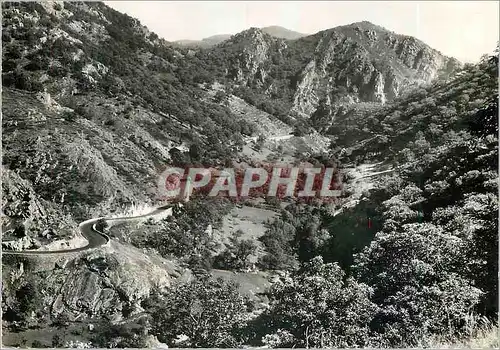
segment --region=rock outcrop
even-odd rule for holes
[[[415,86],[429,83],[441,74],[445,75],[450,73],[459,66],[459,62],[443,55],[415,38],[396,34],[367,22],[362,22],[321,32],[314,36],[317,40],[317,46],[313,57],[302,71],[301,75],[294,97],[293,110],[307,116],[311,115],[317,107],[317,102],[320,97],[325,95],[335,99],[346,93],[363,102],[378,102],[382,104],[399,96],[406,91]],[[301,39],[293,44],[300,45]],[[330,86],[326,90],[323,86]]]
[[[383,104],[420,85],[429,83],[438,77],[448,75],[461,65],[457,60],[445,56],[415,38],[394,33],[368,22],[360,22],[323,31],[313,35],[290,41],[275,38],[254,27],[237,35],[211,50],[225,53],[229,63],[228,75],[237,83],[259,90],[263,93],[277,95],[276,86],[283,86],[285,91],[291,87],[291,112],[307,118],[311,116],[317,108],[320,100],[326,98],[332,101],[331,106],[338,105],[340,100],[348,96],[355,102],[375,102]]]
[[[44,296],[40,301],[39,307],[43,317],[54,320],[63,315],[70,320],[81,320],[105,317],[114,321],[118,321],[143,311],[140,304],[149,294],[152,289],[162,289],[168,287],[183,275],[189,278],[185,271],[174,263],[153,254],[146,254],[139,249],[113,241],[109,247],[104,247],[87,252],[77,253],[62,256],[20,257],[16,261],[26,261],[17,266],[8,262],[4,274],[10,274],[11,278],[5,278],[4,295],[7,308],[16,299],[11,299],[19,285],[23,285],[26,278],[30,279],[37,286],[37,290]]]

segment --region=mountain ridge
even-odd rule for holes
[[[292,198],[280,203],[275,197],[251,198],[237,203],[193,194],[189,201],[177,206],[169,219],[109,227],[110,246],[67,258],[28,260],[4,257],[2,301],[6,345],[22,347],[69,347],[78,338],[80,347],[158,347],[158,340],[171,347],[404,347],[424,346],[439,336],[449,343],[461,336],[473,338],[469,320],[497,315],[498,207],[498,57],[463,67],[415,38],[399,35],[367,22],[357,22],[293,40],[279,39],[258,28],[250,28],[206,50],[168,43],[129,16],[96,2],[3,2],[2,7],[2,159],[3,201],[2,232],[20,250],[76,239],[75,223],[91,217],[118,217],[161,204],[157,189],[159,175],[168,167],[245,168],[265,164],[338,168],[343,178],[342,196],[329,203],[320,198],[306,204]],[[230,285],[211,279],[218,273],[228,277]]]
[[[190,40],[178,40],[172,42],[174,43],[183,46],[206,48],[209,48],[219,44],[224,41],[229,39],[233,36],[237,35],[242,32],[239,32],[234,34],[220,34],[214,35],[198,40],[194,39]],[[279,26],[274,25],[258,28],[268,34],[276,38],[280,38],[288,40],[293,40],[309,35],[301,33]],[[242,31],[243,32],[247,30],[253,28],[251,27]]]
[[[207,50],[207,60],[211,60],[213,56],[226,57],[218,69],[227,71],[223,78],[227,78],[243,88],[247,88],[258,94],[280,101],[287,107],[279,112],[283,117],[289,116],[309,119],[321,105],[336,108],[339,104],[350,105],[362,102],[375,102],[383,104],[420,85],[428,84],[438,77],[445,78],[461,67],[461,63],[457,60],[443,55],[418,39],[408,36],[397,34],[384,28],[365,21],[337,27],[322,31],[315,34],[289,41],[273,37],[258,28],[250,28]]]

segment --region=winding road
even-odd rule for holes
[[[294,134],[289,134],[285,135],[281,135],[270,137],[269,136],[268,140],[273,141],[281,141],[289,139],[295,136]]]
[[[165,205],[160,207],[159,207],[149,213],[137,216],[129,217],[108,218],[102,217],[87,220],[79,224],[79,228],[83,236],[88,242],[86,246],[71,249],[53,250],[42,251],[38,250],[31,250],[17,251],[2,249],[2,254],[15,255],[51,255],[73,253],[80,252],[100,247],[106,244],[110,241],[110,237],[103,232],[98,231],[95,226],[100,219],[103,219],[108,222],[113,222],[117,223],[122,222],[133,221],[166,212],[167,216],[172,215],[172,205]]]

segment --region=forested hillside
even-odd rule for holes
[[[415,38],[397,34],[368,22],[360,22],[323,31],[316,34],[289,41],[274,37],[256,27],[238,34],[210,49],[198,51],[192,58],[197,64],[193,67],[204,80],[209,77],[226,81],[226,89],[249,102],[289,123],[296,124],[315,124],[320,127],[319,123],[309,123],[308,118],[320,113],[324,123],[331,125],[334,120],[343,115],[345,109],[357,109],[357,105],[364,102],[385,103],[424,83],[428,83],[438,77],[447,77],[461,66],[457,60],[445,56]],[[199,70],[210,72],[208,76]]]
[[[376,188],[365,195],[356,206],[336,215],[307,207],[292,210],[288,208],[282,215],[282,223],[275,222],[266,234],[264,243],[270,252],[265,262],[276,268],[288,270],[299,263],[301,268],[270,291],[275,301],[271,305],[269,317],[277,332],[271,339],[284,347],[294,344],[314,346],[423,346],[437,337],[446,342],[472,335],[481,322],[495,322],[498,310],[497,276],[498,272],[498,94],[497,90],[498,56],[484,57],[480,64],[468,67],[448,84],[440,83],[411,95],[373,116],[365,126],[368,137],[379,131],[387,141],[381,146],[365,143],[356,149],[369,159],[386,161],[396,168],[395,173],[380,178]],[[337,293],[347,298],[353,293],[357,303],[348,304],[361,319],[346,321],[345,329],[338,331],[340,320],[350,319],[336,313],[346,308]],[[338,264],[348,273],[339,279],[354,283],[350,290],[342,292],[329,285],[340,280],[333,274]],[[275,319],[281,319],[282,324],[275,324]]]
[[[135,203],[153,200],[157,176],[176,154],[176,148],[194,148],[192,160],[208,164],[220,164],[231,158],[243,144],[242,137],[253,133],[255,127],[233,115],[228,108],[207,98],[190,74],[188,52],[175,49],[142,26],[137,20],[115,11],[101,3],[5,3],[3,7],[3,58],[2,62],[3,100],[3,166],[8,170],[2,174],[6,179],[19,177],[28,181],[34,197],[42,206],[53,207],[79,219],[87,217],[96,211],[111,210]],[[9,216],[19,218],[27,234],[35,238],[47,228],[28,224],[31,214],[26,203],[23,210],[20,206],[15,214],[9,211]],[[29,202],[30,198],[18,196],[19,202]],[[61,218],[54,218],[56,227]]]
[[[171,205],[171,216],[143,218],[105,226],[109,241],[103,246],[69,255],[38,256],[4,255],[2,281],[3,345],[26,347],[282,347],[373,347],[496,346],[498,303],[498,51],[475,64],[463,65],[412,37],[397,34],[369,22],[352,23],[303,37],[300,33],[251,28],[203,49],[166,42],[135,19],[98,2],[44,2],[2,2],[2,153],[3,247],[18,250],[85,245],[78,224],[91,218],[134,217],[166,203],[158,201],[157,178],[168,166],[238,167],[238,171],[255,164],[306,164],[323,167],[337,165],[343,177],[342,196],[332,201],[260,196],[239,201],[195,196],[187,203]]]
[[[377,115],[385,117],[387,111],[400,110],[399,118],[392,123],[414,136],[397,145],[399,152],[378,156],[367,146],[368,159],[381,160],[394,167],[394,172],[379,178],[375,188],[364,193],[355,205],[334,213],[323,206],[292,204],[281,211],[280,218],[269,225],[265,234],[259,239],[265,250],[258,263],[260,271],[278,272],[265,296],[268,306],[254,310],[233,285],[204,279],[189,286],[183,284],[172,292],[154,294],[147,304],[153,314],[151,333],[171,346],[237,346],[241,344],[277,347],[401,347],[424,346],[494,346],[496,337],[498,252],[498,197],[497,193],[498,169],[498,109],[496,84],[498,57],[492,56],[473,66],[469,66],[446,85],[440,82],[421,91],[395,102]],[[419,141],[431,132],[422,123],[426,116],[437,116],[432,120],[448,132],[436,139]],[[234,265],[243,264],[249,247],[242,244],[227,253]],[[200,305],[213,305],[194,309],[179,321],[178,312],[191,302]],[[220,302],[231,317],[221,319]],[[466,90],[474,99],[464,101],[463,95]],[[215,297],[219,292],[227,296],[223,301]],[[409,153],[406,149],[413,150],[411,159],[401,157]],[[216,335],[208,331],[212,326],[219,330]],[[175,338],[175,334],[186,335],[183,339]],[[419,114],[415,117],[415,104]]]

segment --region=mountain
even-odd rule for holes
[[[191,47],[208,48],[216,45],[230,38],[232,36],[229,34],[219,34],[221,35],[216,35],[205,38],[201,40],[178,40],[173,43],[180,45],[181,46]]]
[[[194,141],[201,144],[215,142],[208,153],[227,150],[242,142],[241,130],[235,131],[229,124],[239,129],[247,123],[243,121],[236,122],[227,108],[209,100],[195,99],[204,93],[189,74],[190,62],[186,62],[187,52],[172,47],[132,19],[101,4],[34,3],[26,6],[5,6],[3,60],[4,112],[4,166],[10,169],[25,168],[23,177],[32,177],[36,193],[42,193],[45,199],[58,202],[60,206],[72,205],[70,199],[80,198],[92,206],[135,202],[154,198],[147,190],[155,186],[155,177],[160,167],[172,158],[170,151],[177,146]],[[66,175],[59,177],[60,185],[54,192],[53,171]],[[208,137],[199,133],[202,127],[205,131],[215,128]],[[19,28],[16,21],[27,23],[27,27]],[[80,201],[78,208],[68,209],[78,211],[85,207]],[[222,128],[220,123],[230,123]],[[26,152],[19,152],[24,146]]]
[[[195,161],[213,164],[231,157],[233,147],[242,147],[244,134],[252,135],[253,128],[239,117],[234,116],[229,109],[211,100],[193,79],[186,61],[190,51],[175,48],[149,31],[133,18],[115,11],[101,3],[32,2],[28,3],[3,3],[2,98],[2,172],[4,212],[2,226],[4,248],[35,249],[44,246],[72,246],[85,244],[78,230],[78,223],[93,217],[125,212],[137,205],[153,206],[158,204],[157,191],[157,176],[173,162],[184,164]],[[150,288],[169,285],[176,277],[183,274],[184,268],[167,268],[168,264],[178,265],[172,259],[158,260],[133,246],[113,242],[108,248],[102,249],[95,259],[110,267],[113,263],[126,267],[122,270],[112,268],[113,276],[86,264],[86,254],[78,256],[74,265],[55,274],[49,283],[42,274],[68,262],[64,257],[46,258],[36,271],[28,271],[29,259],[18,258],[2,261],[21,274],[20,278],[11,280],[6,269],[2,279],[10,284],[3,290],[8,309],[17,311],[18,303],[14,294],[30,277],[37,287],[51,295],[43,307],[44,316],[37,321],[46,324],[62,315],[70,320],[90,314],[100,317],[107,311],[120,319],[132,300],[144,299],[148,295]],[[190,155],[181,151],[186,148],[192,150]]]
[[[334,114],[339,105],[367,102],[385,103],[419,85],[430,83],[435,78],[447,76],[461,66],[456,59],[446,57],[419,40],[409,36],[399,35],[367,22],[360,22],[327,30],[289,42],[271,36],[260,29],[252,28],[239,34],[211,49],[211,56],[226,56],[223,64],[227,65],[227,78],[272,100],[279,100],[286,106],[281,115],[297,115],[308,118],[321,106]]]
[[[219,44],[224,41],[228,40],[233,35],[227,34],[221,34],[208,37],[201,40],[178,40],[173,43],[183,46],[192,47],[207,48],[212,47]],[[260,28],[264,32],[268,34],[273,37],[288,40],[294,40],[308,35],[300,33],[278,26],[269,26]]]
[[[303,37],[307,36],[307,34],[305,34],[290,30],[283,27],[277,26],[266,26],[268,27],[264,27],[260,28],[262,31],[272,36],[272,37],[279,38],[287,40],[294,40]]]
[[[85,245],[77,225],[91,218],[134,216],[166,203],[158,196],[158,177],[168,167],[206,166],[217,169],[265,164],[337,166],[343,195],[331,203],[319,198],[306,204],[294,197],[281,200],[267,196],[237,202],[194,194],[188,202],[173,207],[171,216],[118,222],[105,219],[108,244],[93,249],[64,255],[3,255],[2,276],[3,344],[21,347],[288,347],[432,347],[436,339],[453,344],[494,332],[497,312],[498,240],[498,56],[486,57],[478,64],[464,66],[415,38],[400,35],[368,22],[353,23],[305,36],[277,27],[251,28],[230,37],[206,38],[218,44],[202,49],[166,42],[131,17],[98,2],[2,2],[2,242],[4,249],[51,249]]]

